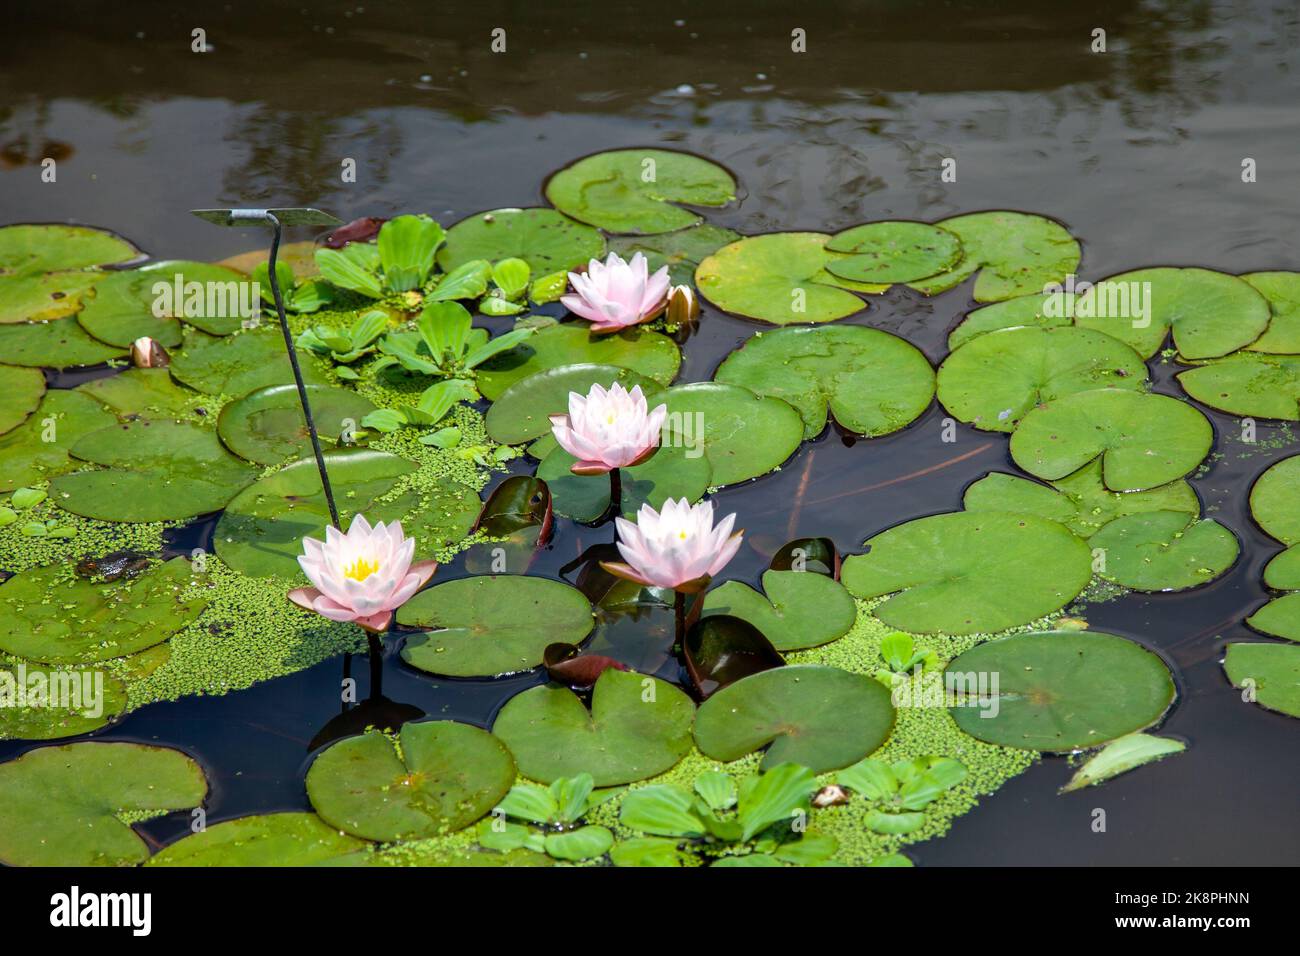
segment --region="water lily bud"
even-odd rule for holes
[[[666,321],[669,326],[680,326],[687,325],[698,319],[700,312],[699,302],[692,287],[683,284],[672,287],[669,293],[668,298]]]
[[[144,335],[133,342],[131,348],[131,357],[133,365],[140,368],[161,368],[169,366],[170,358],[165,349],[153,339]]]
[[[849,793],[842,787],[838,785],[828,785],[819,790],[812,799],[812,805],[817,808],[822,808],[847,803],[850,798]]]

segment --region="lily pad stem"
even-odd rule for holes
[[[678,589],[675,593],[674,607],[675,611],[675,638],[676,644],[680,646],[684,642],[685,632],[686,610],[686,594]]]

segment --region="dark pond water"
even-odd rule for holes
[[[0,55],[0,222],[72,220],[113,228],[160,256],[214,259],[263,244],[259,235],[206,227],[185,210],[214,205],[319,205],[344,218],[424,210],[447,224],[482,208],[538,204],[544,175],[589,151],[656,144],[702,153],[737,172],[744,198],[711,220],[750,233],[776,229],[833,230],[883,217],[930,219],[987,208],[1016,208],[1057,217],[1082,239],[1088,279],[1147,264],[1202,265],[1239,273],[1300,265],[1300,13],[1293,2],[875,3],[375,3],[257,1],[211,6],[121,2],[81,9],[46,3],[6,13],[10,38]],[[1213,412],[1221,456],[1195,484],[1207,511],[1240,536],[1244,556],[1225,578],[1190,594],[1127,598],[1091,609],[1092,626],[1136,638],[1161,652],[1175,669],[1181,696],[1163,731],[1189,741],[1187,753],[1089,792],[1056,796],[1069,771],[1061,759],[1045,760],[958,821],[949,837],[908,850],[920,864],[1282,864],[1300,860],[1300,723],[1241,703],[1218,666],[1227,641],[1254,638],[1241,620],[1264,601],[1261,568],[1278,547],[1254,526],[1244,505],[1250,482],[1285,450],[1240,445],[1238,422]],[[850,445],[831,432],[804,447],[780,473],[718,495],[722,509],[738,511],[752,543],[727,573],[756,582],[772,548],[797,535],[831,536],[843,550],[900,521],[958,508],[963,487],[993,469],[1011,469],[1005,438],[964,429],[946,444],[935,407],[907,431]],[[307,808],[301,784],[310,741],[336,713],[343,659],[227,696],[151,706],[132,714],[105,737],[167,742],[196,754],[212,778],[211,821],[269,809]],[[383,693],[430,714],[486,724],[503,701],[535,680],[432,682],[390,658],[383,665]],[[970,307],[969,284],[935,299],[891,293],[857,320],[907,336],[938,362],[948,328]],[[757,326],[706,309],[700,332],[687,344],[683,379],[702,379]],[[552,573],[613,530],[563,527],[533,572]],[[39,157],[63,154],[57,184],[39,183]],[[173,838],[184,824],[163,820],[145,828],[159,842]],[[338,172],[344,157],[358,161],[358,182],[343,185]],[[507,29],[508,54],[489,53],[492,28]],[[205,28],[212,52],[190,53],[193,28]],[[957,158],[958,182],[939,182],[942,158]],[[808,53],[790,53],[792,28],[807,30]],[[1107,30],[1109,53],[1090,53],[1091,31]],[[1179,395],[1168,368],[1156,367],[1158,390]],[[1107,809],[1108,833],[1091,832],[1093,807]],[[1240,181],[1244,157],[1257,161],[1258,183]],[[0,742],[0,760],[29,746]],[[351,661],[365,691],[367,665]]]

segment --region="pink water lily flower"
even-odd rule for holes
[[[664,266],[652,275],[648,275],[648,263],[642,252],[635,253],[629,263],[612,251],[603,264],[597,259],[590,260],[586,274],[569,272],[569,280],[574,292],[561,297],[561,303],[573,313],[592,322],[591,331],[598,334],[615,332],[655,318],[665,307],[670,283],[668,268]]]
[[[626,563],[602,562],[602,567],[612,574],[648,586],[671,589],[688,593],[700,591],[736,554],[742,541],[743,531],[731,532],[737,515],[731,513],[715,526],[713,519],[714,508],[711,500],[692,505],[684,498],[679,500],[668,499],[659,513],[645,503],[641,507],[634,523],[620,517],[616,519],[619,540],[618,548]]]
[[[611,470],[643,463],[658,449],[660,433],[667,414],[667,405],[661,404],[649,412],[640,385],[634,386],[630,392],[616,382],[607,390],[599,384],[593,384],[585,397],[577,392],[569,392],[569,414],[550,416],[553,435],[560,446],[578,460],[570,467],[573,473],[581,475],[603,474]]]
[[[382,521],[372,527],[362,514],[354,517],[347,534],[328,526],[324,543],[312,538],[304,538],[304,554],[297,559],[313,586],[295,589],[287,596],[296,604],[337,622],[354,622],[369,631],[378,633],[387,629],[394,611],[408,600],[434,573],[436,562],[430,561],[412,564],[415,541],[405,537],[400,521],[385,525]]]

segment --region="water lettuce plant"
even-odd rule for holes
[[[515,784],[487,818],[479,822],[477,832],[479,843],[489,849],[504,852],[525,848],[565,861],[582,861],[603,856],[614,843],[614,836],[607,827],[581,824],[589,812],[621,793],[623,788],[595,789],[591,774],[582,773],[570,778],[557,778],[546,788],[530,784]]]
[[[697,776],[692,791],[672,784],[651,785],[630,791],[621,802],[619,824],[643,836],[619,841],[610,854],[617,866],[681,866],[689,863],[728,867],[737,866],[821,865],[830,861],[839,846],[833,837],[808,831],[815,777],[807,768],[786,762],[757,775],[737,780],[727,773],[712,771]]]

